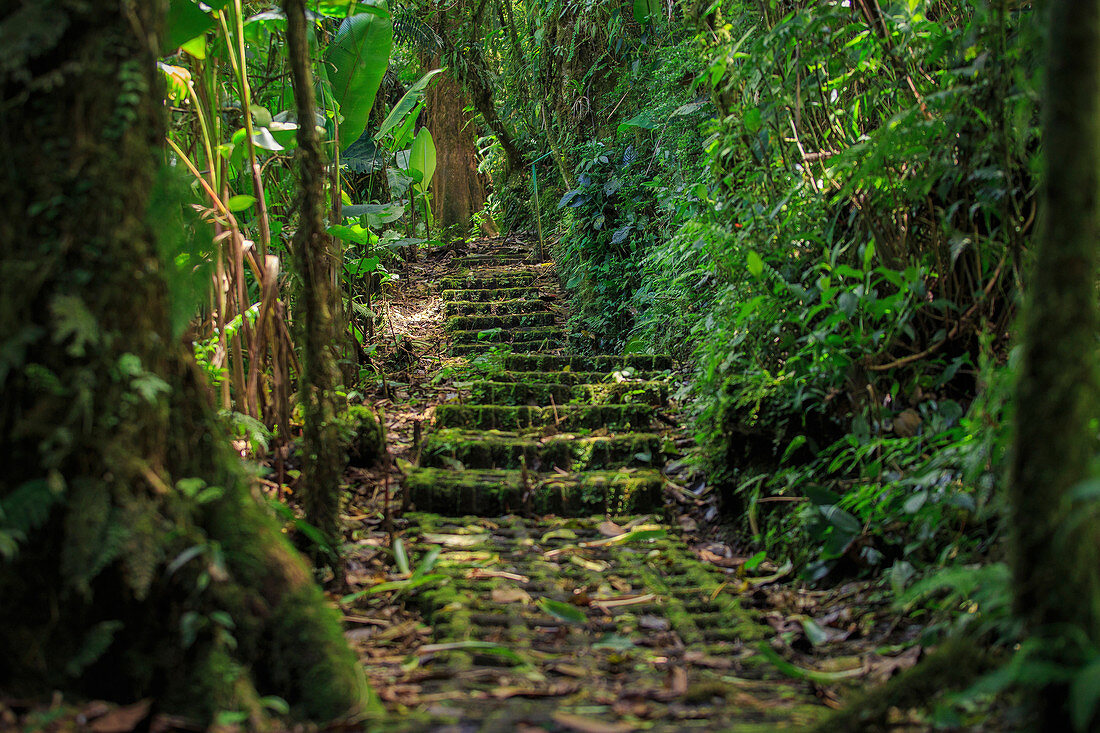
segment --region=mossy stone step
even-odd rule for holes
[[[537,327],[498,328],[469,330],[460,330],[451,332],[452,339],[455,344],[486,344],[505,343],[509,344],[546,342],[552,344],[547,348],[555,348],[554,344],[560,344],[564,342],[565,336],[561,327],[539,326]]]
[[[450,276],[440,279],[442,290],[489,289],[497,289],[527,287],[534,283],[535,277],[533,273],[525,272],[503,272],[488,274],[472,274],[464,276]]]
[[[613,356],[607,355],[591,356],[548,355],[528,354],[508,356],[505,360],[505,369],[512,371],[539,371],[554,372],[566,370],[575,371],[606,372],[618,371],[627,368],[648,371],[659,371],[673,368],[671,357],[664,355],[646,355],[636,354],[624,356]]]
[[[563,349],[566,344],[546,341],[504,344],[496,343],[478,343],[452,344],[449,348],[449,355],[456,357],[470,357],[484,354],[493,348],[507,349],[509,352],[522,354],[529,353],[543,353]]]
[[[547,372],[519,372],[505,371],[492,375],[492,381],[501,382],[549,382],[572,385],[585,384],[614,383],[611,372],[577,372],[569,371]],[[661,374],[655,372],[634,371],[630,380],[652,381]]]
[[[662,465],[661,436],[651,433],[630,433],[606,436],[581,437],[569,434],[559,434],[540,439],[512,432],[442,429],[431,433],[422,444],[421,465],[426,467],[464,469],[518,469],[525,464],[528,471],[548,471],[554,468],[569,471],[611,469],[626,467],[647,468]]]
[[[494,302],[537,298],[539,292],[537,288],[526,286],[517,287],[484,289],[446,289],[442,291],[442,299],[447,302]]]
[[[434,425],[440,428],[459,428],[469,430],[490,430],[523,431],[550,427],[567,432],[605,428],[612,431],[643,430],[650,428],[653,422],[653,407],[642,404],[602,405],[562,405],[553,407],[446,404],[436,408]]]
[[[663,479],[659,471],[651,469],[628,471],[593,471],[563,475],[555,473],[525,473],[521,471],[477,470],[458,471],[432,468],[420,468],[411,470],[402,482],[417,510],[449,515],[465,515],[498,516],[520,512],[569,516],[590,516],[596,513],[619,515],[654,511],[661,508]]]
[[[484,302],[470,301],[451,301],[444,304],[444,316],[507,315],[548,311],[548,306],[546,302],[540,299],[532,298],[518,298],[509,300]]]
[[[534,258],[531,253],[513,252],[514,253],[506,252],[502,253],[473,254],[455,258],[452,263],[460,267],[497,266],[527,263],[534,263]]]
[[[546,311],[542,312],[501,315],[478,315],[456,316],[449,317],[445,323],[445,330],[452,331],[484,330],[498,328],[508,329],[539,326],[551,326],[555,324],[555,317],[553,313]]]
[[[503,405],[539,405],[577,403],[597,405],[627,403],[637,403],[661,406],[667,402],[667,385],[663,382],[606,382],[574,385],[551,382],[514,382],[476,381],[470,387],[470,402],[478,404]]]

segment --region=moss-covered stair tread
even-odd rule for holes
[[[418,510],[447,514],[472,514],[495,516],[513,513],[555,514],[565,516],[588,516],[594,513],[623,514],[657,511],[661,507],[664,480],[659,470],[647,469],[574,472],[562,474],[556,472],[538,473],[519,470],[456,470],[433,468],[411,469],[404,480],[409,499]]]
[[[624,356],[603,355],[595,356],[530,354],[526,355],[513,355],[506,358],[504,364],[506,371],[561,371],[565,370],[578,371],[603,372],[607,373],[627,369],[650,371],[663,371],[673,368],[671,357],[664,355],[648,355],[636,354]]]
[[[445,302],[499,302],[538,298],[539,290],[533,286],[510,287],[501,286],[492,288],[458,289],[444,289],[440,295]]]
[[[631,433],[601,436],[585,436],[563,433],[542,438],[501,431],[469,431],[457,429],[440,429],[426,437],[422,446],[421,466],[463,469],[478,468],[501,468],[518,469],[524,466],[531,471],[555,469],[567,470],[594,470],[623,467],[650,467],[659,464],[662,446],[662,437],[654,433]]]
[[[553,313],[546,311],[511,314],[461,315],[448,317],[445,323],[446,330],[453,332],[459,331],[482,330],[498,328],[511,329],[542,326],[551,326],[555,324],[556,319]]]
[[[550,307],[546,301],[538,298],[521,298],[487,301],[447,301],[444,305],[444,315],[448,317],[454,316],[497,315],[510,315],[548,311]]]
[[[550,428],[557,432],[569,432],[604,428],[610,430],[646,430],[654,423],[654,407],[642,404],[530,406],[447,404],[436,408],[434,426],[441,428],[463,428],[469,430],[494,430],[519,431]]]
[[[640,403],[661,406],[667,401],[667,384],[660,381],[638,381],[604,382],[583,384],[564,384],[557,382],[526,382],[476,381],[470,385],[469,402],[479,404],[512,405],[539,405],[577,403],[597,404]]]

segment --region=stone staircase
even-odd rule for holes
[[[697,558],[665,516],[663,466],[673,447],[667,414],[669,357],[650,355],[572,356],[559,316],[548,303],[558,286],[549,265],[533,265],[529,249],[496,245],[454,260],[462,271],[441,280],[451,354],[471,357],[497,345],[511,348],[503,363],[467,386],[460,401],[439,406],[421,444],[419,464],[407,471],[402,484],[412,505],[404,538],[416,557],[439,555],[432,571],[446,578],[415,596],[433,631],[415,670],[400,678],[442,701],[433,711],[404,718],[401,730],[767,730],[812,719],[816,709],[803,694],[787,689],[787,701],[776,704],[776,685],[789,685],[745,645],[765,637],[763,627],[742,605],[729,575]]]

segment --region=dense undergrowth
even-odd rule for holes
[[[618,111],[587,116],[578,102],[559,117],[567,151],[569,177],[557,176],[550,160],[540,180],[550,180],[558,238],[556,255],[575,300],[574,331],[593,351],[668,350],[692,368],[686,399],[712,480],[723,490],[729,520],[740,523],[770,555],[795,558],[810,580],[828,582],[868,575],[886,578],[898,594],[935,569],[999,557],[1004,505],[999,497],[1007,440],[1006,396],[1011,384],[1010,334],[1018,299],[1018,280],[1034,218],[1038,136],[1038,26],[1027,4],[909,2],[871,3],[687,3],[634,29],[610,23],[589,74],[574,83],[578,100],[611,77]]]

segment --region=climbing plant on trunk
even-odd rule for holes
[[[333,298],[329,264],[331,240],[326,233],[323,218],[325,165],[315,123],[315,103],[309,53],[305,0],[285,0],[283,4],[288,20],[287,36],[289,61],[298,119],[299,224],[293,243],[294,262],[301,282],[300,307],[302,312],[300,341],[302,369],[299,390],[303,411],[303,470],[300,480],[302,498],[307,519],[323,532],[334,551],[339,545],[340,478],[347,461],[340,440],[335,388],[337,384],[336,353],[337,335],[331,310]]]
[[[160,4],[114,0],[59,0],[53,3],[8,5],[0,12],[0,34],[10,52],[0,73],[0,279],[0,391],[0,462],[0,598],[0,692],[47,696],[53,689],[120,700],[155,695],[162,706],[210,718],[219,710],[245,711],[259,724],[265,695],[284,698],[298,716],[325,719],[364,711],[370,692],[334,616],[305,566],[261,504],[213,413],[208,392],[169,318],[178,289],[168,290],[167,279],[192,275],[171,248],[163,258],[157,246],[175,240],[187,209],[170,192],[176,166],[157,165],[165,126],[155,66]]]

